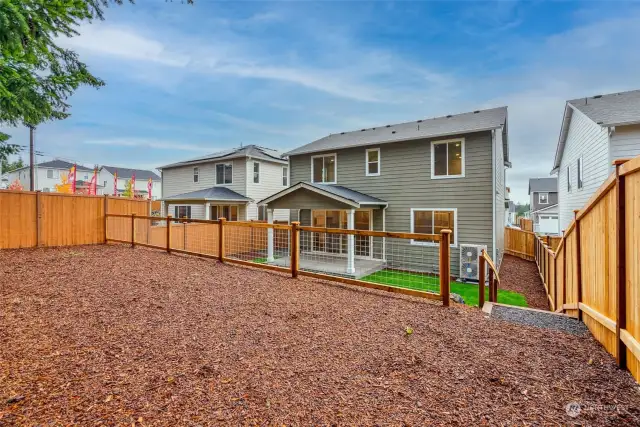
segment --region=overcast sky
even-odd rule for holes
[[[196,0],[196,5],[139,0],[136,5],[109,8],[106,21],[81,27],[82,36],[62,41],[77,51],[93,72],[108,83],[100,90],[82,88],[71,99],[73,116],[65,121],[42,125],[37,130],[37,149],[45,154],[88,164],[111,164],[130,167],[151,168],[218,150],[253,143],[285,151],[332,133],[505,105],[509,106],[509,132],[512,167],[506,175],[514,200],[526,202],[528,177],[548,176],[551,169],[566,99],[640,88],[640,2],[523,3],[517,2],[426,2],[218,3],[207,0]],[[29,144],[26,129],[8,129],[16,144]]]

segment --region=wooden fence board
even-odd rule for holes
[[[635,171],[625,176],[625,198],[626,276],[625,284],[626,298],[626,330],[635,340],[640,342],[640,171]],[[627,367],[636,379],[640,379],[640,359],[627,348]]]
[[[505,253],[506,253],[525,259],[530,260],[534,260],[534,246],[535,234],[532,232],[522,230],[517,228],[505,227],[504,232],[504,243]]]
[[[17,192],[0,190],[0,249],[32,247],[36,246],[37,241],[36,232],[36,196],[35,192]]]

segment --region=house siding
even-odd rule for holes
[[[502,227],[504,215],[504,205],[506,189],[505,188],[505,173],[503,145],[502,130],[500,129],[493,132],[495,137],[494,150],[494,157],[495,201],[494,199],[495,207],[494,217],[495,231],[495,254],[494,254],[496,265],[498,269],[501,263],[504,251],[504,232]]]
[[[283,167],[288,167],[288,165],[262,160],[247,158],[246,163],[247,177],[248,175],[246,196],[252,198],[255,202],[250,202],[247,206],[247,219],[258,219],[258,209],[257,202],[274,194],[288,187],[282,185],[282,181]],[[274,209],[274,220],[279,221],[289,221],[289,211],[286,209]],[[260,163],[260,183],[253,183],[253,170],[254,162]]]
[[[365,176],[365,154],[367,148],[376,148],[379,146],[358,147],[327,151],[337,153],[337,184],[387,201],[389,205],[386,211],[386,231],[408,232],[411,228],[411,208],[457,208],[458,244],[478,244],[487,245],[489,253],[493,252],[492,236],[493,231],[492,132],[480,132],[461,136],[465,137],[465,178],[431,180],[431,138],[380,145],[381,176]],[[311,153],[290,157],[292,184],[311,179]],[[432,250],[433,259],[437,261],[437,247],[427,249],[423,246],[410,245],[408,241],[399,253],[406,257],[416,256],[424,250]],[[457,247],[451,249],[453,275],[459,275],[459,251]],[[499,211],[502,225],[502,205]],[[392,254],[387,247],[387,259]],[[502,157],[499,163],[503,164]]]
[[[530,205],[530,212],[534,212],[540,209],[546,208],[553,205],[558,203],[558,192],[532,192],[531,196]],[[549,203],[543,204],[538,203],[540,193],[548,193],[548,197]]]
[[[608,146],[609,140],[607,128],[603,128],[592,121],[579,111],[573,110],[558,175],[559,226],[561,231],[567,228],[574,216],[573,210],[582,208],[591,196],[606,179],[610,171],[609,164],[609,151]],[[577,189],[577,159],[583,157],[583,188]],[[567,191],[567,166],[569,166],[572,189],[571,193]]]
[[[640,155],[640,125],[633,125],[631,126],[624,126],[616,127],[615,131],[610,138],[610,150],[609,165],[611,165],[614,160],[624,158],[632,158]],[[613,172],[613,166],[610,166],[610,171]]]

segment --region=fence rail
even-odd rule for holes
[[[583,321],[595,337],[617,360],[620,367],[628,369],[636,379],[640,378],[640,163],[640,156],[630,160],[621,160],[614,162],[616,170],[601,186],[583,208],[574,212],[574,219],[557,242],[535,235],[534,251],[536,263],[548,297],[550,308],[555,311],[564,312]]]
[[[288,273],[295,277],[299,275],[326,279],[376,289],[439,300],[445,305],[449,305],[450,269],[450,230],[444,230],[440,235],[323,228],[301,226],[297,223],[290,224],[272,224],[251,221],[247,222],[216,220],[183,219],[130,214],[107,214],[107,241],[137,245],[181,253],[217,259],[223,262],[229,262]],[[417,241],[420,245],[409,244]]]

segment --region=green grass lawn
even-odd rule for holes
[[[405,288],[440,293],[438,276],[427,276],[418,274],[388,270],[382,270],[364,277],[360,280]],[[450,292],[461,295],[467,305],[478,306],[478,285],[469,283],[451,282],[450,287]],[[516,292],[498,289],[498,302],[511,305],[527,307],[527,303],[524,295]],[[488,287],[485,290],[485,300],[488,301]]]

